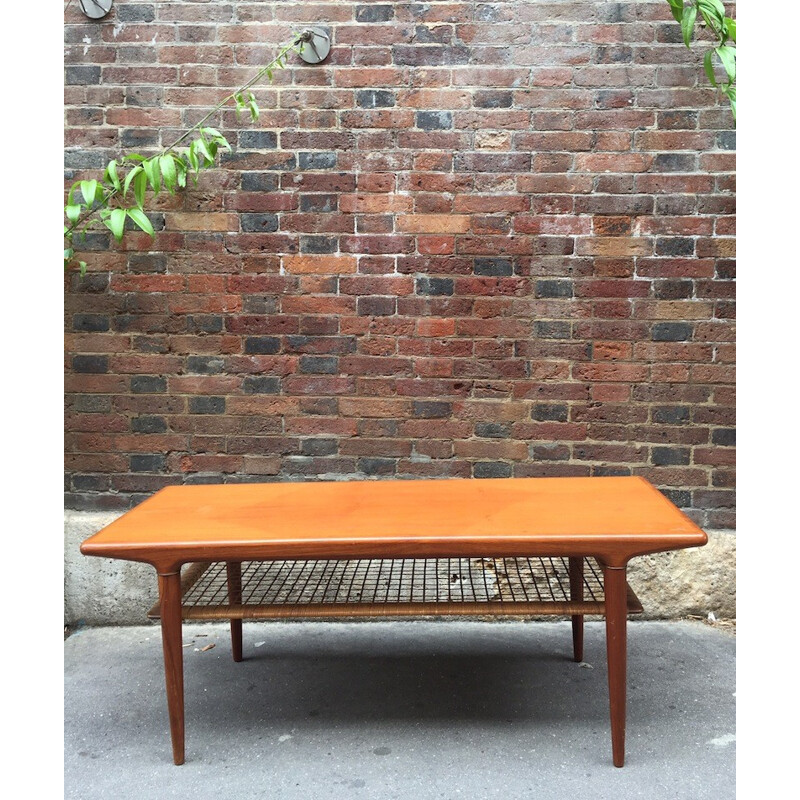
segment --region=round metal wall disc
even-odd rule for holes
[[[313,34],[311,40],[304,43],[298,53],[301,59],[307,63],[312,64],[319,63],[325,59],[330,51],[330,38],[329,34],[324,28],[318,27],[310,27],[308,28]]]
[[[88,17],[92,19],[100,19],[108,14],[113,4],[113,0],[79,0],[82,11]]]

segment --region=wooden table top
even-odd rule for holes
[[[640,477],[598,477],[360,481],[172,486],[163,489],[84,542],[80,550],[85,554],[149,562],[163,573],[174,571],[184,562],[203,560],[255,560],[269,558],[354,558],[557,555],[592,555],[622,567],[634,555],[704,545],[707,535],[649,483]]]

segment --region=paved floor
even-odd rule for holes
[[[439,620],[344,623],[245,623],[245,661],[236,665],[230,658],[227,624],[184,625],[186,690],[187,762],[179,768],[172,765],[163,683],[159,627],[81,629],[65,641],[65,797],[83,800],[180,797],[313,799],[362,798],[498,798],[654,800],[727,800],[735,797],[735,638],[731,633],[696,622],[631,622],[629,628],[629,680],[627,762],[623,770],[611,766],[603,623],[587,623],[585,665],[570,661],[571,638],[567,622],[493,622]]]

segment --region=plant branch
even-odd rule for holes
[[[301,34],[297,34],[290,43],[282,47],[275,57],[242,86],[226,96],[200,120],[174,141],[150,158],[142,160],[142,163],[158,160],[173,153],[176,148],[199,130],[204,147],[208,147],[209,143],[203,134],[203,125],[230,102],[235,101],[239,110],[243,93],[267,77],[271,83],[272,71],[276,68],[283,68],[289,53],[297,50],[300,45],[310,40],[313,34],[310,30],[305,30]],[[100,197],[95,196],[95,202],[65,228],[64,236],[70,243],[76,230],[90,221],[103,210],[108,208],[110,201],[114,198],[127,193],[127,185],[124,190],[99,180],[97,187],[103,192]],[[251,100],[249,106],[254,119],[258,118],[258,110],[254,100],[250,94]],[[201,167],[211,166],[204,154]],[[183,157],[178,156],[177,160],[184,165]],[[218,138],[226,147],[225,138]],[[190,148],[190,153],[195,145],[193,141]],[[212,151],[216,155],[216,145]],[[120,161],[127,160],[124,155]],[[156,193],[158,188],[153,186]]]

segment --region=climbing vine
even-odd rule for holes
[[[716,40],[715,44],[705,52],[703,60],[704,70],[711,84],[728,98],[735,121],[736,115],[736,21],[726,15],[725,9],[721,0],[696,0],[689,2],[682,0],[667,0],[674,18],[680,24],[684,43],[690,49],[696,25],[700,25],[713,34]],[[721,65],[725,76],[724,80],[718,80],[715,71],[715,64]]]
[[[64,227],[64,259],[65,269],[75,265],[84,276],[87,266],[84,261],[75,261],[75,246],[92,225],[100,223],[110,230],[118,243],[123,239],[127,220],[153,238],[155,230],[145,212],[145,203],[148,191],[156,198],[163,189],[172,195],[185,188],[189,175],[196,186],[200,172],[215,165],[219,150],[231,152],[231,146],[219,130],[206,124],[226,105],[233,104],[237,117],[246,112],[254,122],[259,118],[259,108],[251,88],[264,80],[271,83],[275,70],[285,68],[290,54],[299,51],[312,34],[307,31],[295,36],[290,44],[283,46],[272,60],[243,85],[222,100],[198,122],[168,146],[154,155],[146,157],[138,153],[127,153],[108,162],[101,178],[76,181],[68,191]]]

